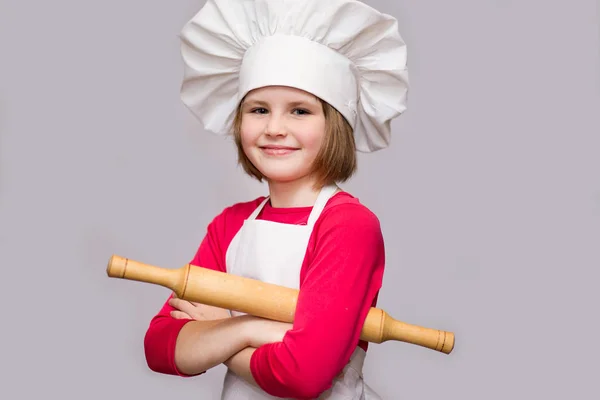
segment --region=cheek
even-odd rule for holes
[[[246,147],[254,143],[260,135],[260,129],[255,122],[250,121],[246,120],[247,121],[242,121],[240,128],[240,136],[241,142],[243,147]]]
[[[249,138],[248,131],[242,126],[240,129],[240,134],[239,132],[241,144],[244,149],[246,148],[249,142]]]
[[[315,153],[319,151],[323,143],[325,136],[325,125],[313,127],[310,134],[305,136],[305,146],[309,147]]]

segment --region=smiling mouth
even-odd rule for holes
[[[269,155],[286,155],[298,150],[300,150],[298,148],[283,146],[278,146],[270,145],[268,146],[259,146],[260,149],[265,153]]]

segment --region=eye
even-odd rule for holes
[[[311,113],[308,110],[304,109],[294,109],[294,111],[293,112],[297,114],[295,115],[307,115]]]
[[[267,111],[265,108],[259,107],[258,108],[254,108],[250,110],[250,113],[260,114],[264,114],[268,112]]]

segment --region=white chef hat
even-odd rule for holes
[[[406,45],[398,33],[397,20],[355,0],[207,0],[206,4],[183,28],[181,34],[181,48],[185,71],[181,91],[183,102],[208,130],[218,134],[229,134],[238,104],[248,92],[257,88],[274,85],[294,87],[311,93],[327,102],[341,113],[352,126],[358,151],[371,152],[388,146],[390,139],[390,122],[406,109],[408,82]]]

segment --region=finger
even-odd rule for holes
[[[190,315],[194,313],[195,306],[194,306],[189,302],[185,300],[180,299],[176,298],[178,299],[171,299],[169,300],[169,304],[173,307]]]
[[[193,319],[186,313],[181,311],[175,310],[170,312],[171,317],[172,317],[175,319]]]
[[[172,307],[176,308],[180,310],[184,307],[185,302],[180,299],[174,298],[170,299],[169,298],[168,304]]]

